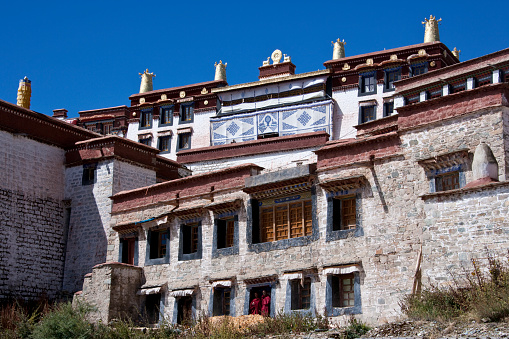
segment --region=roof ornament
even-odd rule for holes
[[[425,27],[424,43],[431,42],[440,41],[439,34],[438,23],[443,20],[441,18],[437,20],[432,14],[429,19],[425,18],[425,21],[421,23],[426,26]]]
[[[19,86],[17,96],[17,105],[24,108],[29,109],[30,109],[31,89],[31,81],[25,76],[24,78],[19,81]]]
[[[214,80],[222,80],[226,81],[226,69],[227,63],[222,64],[222,60],[221,59],[219,63],[216,62],[214,65],[215,67],[215,75]]]
[[[498,181],[498,164],[496,159],[490,147],[486,143],[482,142],[476,147],[472,163],[473,180],[476,180],[486,178],[490,178],[493,180]]]
[[[343,38],[342,42],[339,38],[338,38],[336,42],[330,42],[332,43],[334,47],[333,52],[333,60],[335,60],[340,59],[345,57],[345,50],[344,45],[345,47],[346,43]]]
[[[270,65],[270,61],[272,58],[273,65],[279,64],[281,61],[281,59],[283,59],[282,63],[289,62],[291,62],[291,57],[285,54],[283,55],[281,51],[282,50],[277,49],[275,50],[274,50],[270,57],[267,58],[267,60],[264,60],[262,66],[268,66]]]
[[[459,55],[461,52],[461,50],[457,50],[457,49],[455,46],[454,49],[451,51],[454,56],[459,60]]]
[[[141,81],[140,89],[139,93],[143,93],[148,92],[153,90],[153,83],[152,78],[156,76],[154,73],[149,73],[148,67],[143,73],[139,73],[139,76],[140,74],[142,80]]]

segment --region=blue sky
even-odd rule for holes
[[[15,103],[19,79],[25,76],[32,80],[32,110],[51,115],[53,109],[66,108],[71,116],[77,116],[77,111],[129,104],[128,96],[138,92],[140,81],[138,73],[147,68],[155,74],[154,90],[212,80],[214,76],[214,62],[227,62],[227,77],[230,85],[257,80],[259,66],[277,48],[290,55],[298,73],[323,69],[323,63],[332,57],[331,40],[345,39],[347,56],[421,43],[424,35],[423,19],[431,14],[443,19],[440,26],[440,40],[451,49],[458,47],[462,52],[459,58],[463,61],[509,47],[509,1],[455,1],[415,2],[407,1],[332,1],[328,2],[286,1],[233,2],[229,1],[65,1],[3,1],[0,25],[0,36],[2,44],[0,55],[0,99]]]

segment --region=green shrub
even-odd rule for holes
[[[94,326],[87,321],[86,316],[91,310],[90,306],[79,304],[74,306],[70,303],[64,303],[57,306],[52,312],[45,315],[40,322],[35,325],[33,332],[30,338],[35,339],[67,339],[71,338],[78,339],[85,339],[94,338],[95,333]]]
[[[352,316],[350,317],[348,326],[346,328],[344,337],[346,338],[344,339],[352,339],[361,337],[363,335],[369,331],[372,328],[362,322]]]

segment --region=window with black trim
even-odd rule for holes
[[[191,133],[180,133],[182,134],[178,134],[177,149],[177,151],[181,150],[190,149],[191,147]]]
[[[150,137],[142,137],[144,138],[140,138],[139,141],[141,143],[148,146],[151,146],[152,142],[152,138]]]
[[[385,102],[383,107],[384,109],[383,113],[385,118],[393,114],[394,110],[394,102],[390,101],[392,102]]]
[[[164,106],[160,108],[160,114],[159,125],[172,125],[173,119],[173,106]]]
[[[419,63],[413,64],[411,65],[409,70],[410,72],[409,76],[411,77],[416,76],[427,73],[428,69],[428,65],[427,62],[423,62],[425,63]]]
[[[334,231],[355,229],[357,225],[357,216],[356,195],[348,195],[346,196],[342,196],[336,197],[332,199],[333,217],[333,225],[332,230]]]
[[[193,117],[194,109],[194,103],[190,103],[188,104],[181,104],[180,107],[180,119],[179,124],[193,122],[194,116]]]
[[[164,230],[160,230],[150,231],[150,237],[149,242],[150,250],[150,254],[149,259],[156,259],[165,257],[167,252],[168,232],[165,228]]]
[[[395,90],[394,82],[395,82],[401,79],[401,68],[391,68],[393,69],[389,69],[385,70],[384,88],[384,92],[391,91]]]
[[[171,148],[171,136],[169,135],[167,136],[160,136],[158,139],[158,148],[162,153],[166,152],[170,152]]]
[[[83,166],[82,179],[82,185],[91,185],[95,183],[96,181],[96,173],[97,165],[98,164],[95,163],[91,164],[84,164]]]
[[[376,119],[376,105],[371,105],[369,106],[360,106],[359,109],[359,124],[365,123]]]
[[[135,237],[127,237],[129,238],[124,238],[120,239],[121,257],[121,262],[124,263],[132,265],[137,265],[137,252],[137,238]]]
[[[360,74],[359,79],[359,95],[375,94],[376,92],[376,73],[374,70],[373,72],[365,73]]]
[[[153,127],[152,126],[152,109],[147,109],[145,110],[141,110],[140,115],[140,129],[149,128]]]
[[[234,245],[235,218],[231,218],[223,219],[217,219],[217,249],[227,248],[235,246]]]
[[[311,278],[307,277],[302,280],[298,279],[290,280],[291,296],[291,310],[301,310],[310,309],[311,305]]]
[[[459,171],[450,171],[452,172],[447,172],[436,176],[435,179],[435,188],[436,192],[446,191],[450,190],[459,189],[460,187],[460,178]]]
[[[230,288],[214,287],[213,304],[213,316],[230,316],[230,311],[231,299],[232,289]]]
[[[330,275],[331,295],[332,307],[337,307],[341,308],[346,307],[355,307],[355,291],[354,286],[355,282],[355,278],[353,273],[349,274],[339,275]]]

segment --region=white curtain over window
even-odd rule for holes
[[[193,289],[187,289],[183,290],[178,290],[172,291],[168,294],[172,297],[178,297],[191,296],[194,294],[195,290]]]
[[[218,287],[223,287],[230,288],[232,284],[232,281],[230,280],[221,280],[219,281],[214,281],[212,284],[212,286],[213,288]]]
[[[360,272],[361,268],[360,265],[347,265],[349,266],[345,266],[329,267],[324,269],[323,272],[324,275],[339,275],[352,273],[356,272]]]
[[[159,287],[147,288],[145,288],[138,290],[137,295],[146,295],[157,294],[161,293],[162,289],[162,288],[160,285]]]

